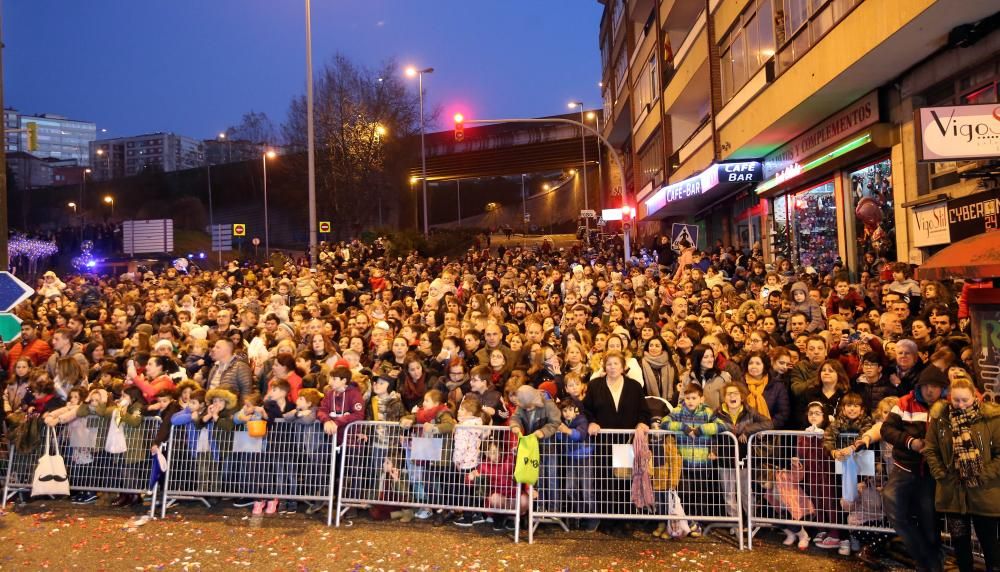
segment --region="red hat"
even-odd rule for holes
[[[342,367],[348,369],[350,369],[350,363],[344,358],[340,358],[335,362],[334,367],[334,368],[338,368]]]

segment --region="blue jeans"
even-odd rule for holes
[[[883,490],[883,498],[885,510],[919,570],[938,572],[943,570],[940,545],[940,534],[938,530],[934,504],[935,492],[935,482],[930,475],[921,475],[903,470],[897,467],[890,475],[889,481]]]

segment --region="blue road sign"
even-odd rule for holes
[[[0,311],[6,312],[19,304],[31,296],[35,292],[32,288],[17,278],[9,272],[4,271],[0,273]]]

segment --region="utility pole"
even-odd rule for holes
[[[6,170],[6,124],[4,119],[0,132],[2,136],[4,149],[0,154],[0,270],[6,271],[9,267],[8,246],[8,200]],[[4,108],[3,103],[3,56],[2,19],[2,0],[0,0],[0,114]]]

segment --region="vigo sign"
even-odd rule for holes
[[[1000,158],[1000,105],[994,104],[936,107],[920,108],[916,113],[920,143],[921,161],[947,161],[960,159]]]

